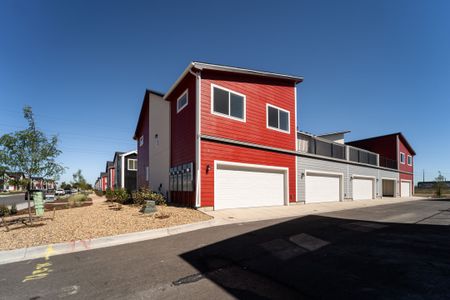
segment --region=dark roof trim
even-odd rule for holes
[[[295,82],[295,84],[302,82],[305,79],[301,76],[290,75],[272,72],[244,68],[224,65],[215,64],[203,62],[193,61],[187,67],[181,75],[175,82],[171,87],[164,97],[166,100],[181,81],[189,72],[193,68],[200,70],[212,70],[228,72],[266,77],[287,80]]]
[[[164,94],[160,92],[149,89],[146,89],[145,96],[144,94],[144,99],[142,103],[141,108],[139,115],[138,120],[133,137],[134,140],[137,140],[137,132],[141,124],[144,113],[144,110],[147,106],[148,108],[148,103],[150,94],[153,94],[158,96],[164,98]]]
[[[357,140],[351,141],[345,144],[351,144],[351,143],[367,141],[383,138],[391,136],[399,136],[399,137],[405,145],[410,151],[412,155],[416,155],[416,153],[405,137],[401,132],[398,132],[394,133],[383,135],[372,137],[364,139]]]
[[[344,130],[346,131],[340,131],[327,133],[318,135],[316,136],[320,137],[332,135],[345,134],[352,132],[348,130]]]

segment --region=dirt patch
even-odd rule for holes
[[[53,209],[45,212],[42,220],[35,222],[36,226],[28,227],[22,223],[14,224],[9,226],[10,231],[7,233],[5,227],[0,226],[0,250],[7,250],[42,245],[80,240],[87,240],[99,237],[115,235],[173,226],[203,221],[211,219],[211,217],[199,211],[193,209],[167,206],[168,207],[158,206],[158,211],[152,215],[145,215],[139,212],[140,207],[123,205],[120,210],[113,209],[108,203],[99,201],[99,199],[94,199],[94,203],[89,206],[58,210],[55,214],[55,219],[51,220],[53,213]]]

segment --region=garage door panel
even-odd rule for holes
[[[369,178],[353,178],[353,200],[364,200],[373,199],[374,191],[373,187],[374,185],[374,180]]]
[[[283,205],[285,196],[285,173],[277,170],[264,170],[260,168],[237,167],[226,165],[218,166],[215,175],[216,186],[215,193],[215,209],[266,206]]]
[[[341,189],[341,177],[335,175],[313,174],[307,174],[306,178],[305,195],[305,199],[306,203],[332,202],[340,201]]]
[[[410,197],[411,195],[411,184],[410,182],[402,181],[401,184],[401,197]]]

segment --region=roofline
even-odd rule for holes
[[[371,137],[363,139],[356,140],[352,141],[346,142],[346,144],[357,142],[367,141],[390,136],[400,136],[404,141],[406,145],[409,149],[410,150],[412,155],[416,155],[416,153],[405,137],[401,132],[398,132],[394,133],[377,136]]]
[[[142,102],[141,109],[139,113],[138,121],[136,125],[135,131],[133,136],[133,140],[137,140],[137,138],[136,134],[142,118],[144,106],[146,101],[149,94],[153,94],[162,97],[164,100],[164,94],[160,92],[154,90],[148,89],[147,88],[144,95],[144,99]]]
[[[203,69],[230,72],[234,72],[243,74],[260,76],[265,77],[275,78],[294,81],[296,85],[304,80],[304,77],[300,76],[288,75],[279,73],[264,71],[250,69],[231,66],[221,65],[195,61],[191,61],[186,68],[180,76],[171,87],[168,91],[164,97],[165,101],[173,91],[189,72],[193,68],[200,70],[205,70]]]
[[[137,150],[131,150],[131,151],[120,154],[120,156],[127,156],[133,154],[137,154]]]
[[[342,134],[346,134],[351,132],[350,130],[347,130],[343,131],[339,131],[327,133],[318,135],[316,135],[320,137],[332,135]]]

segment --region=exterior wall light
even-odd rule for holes
[[[210,169],[210,165],[208,164],[206,167],[206,173],[209,173]]]

